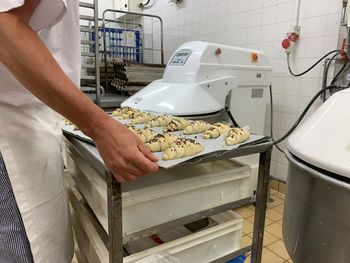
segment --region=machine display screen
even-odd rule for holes
[[[189,49],[184,49],[180,50],[176,53],[175,54],[172,59],[170,63],[170,65],[175,66],[181,66],[185,65],[186,62],[190,55],[192,51]]]

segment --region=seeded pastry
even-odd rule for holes
[[[121,107],[123,108],[119,108],[112,112],[112,116],[116,117],[116,118],[124,120],[125,119],[129,119],[134,118],[132,117],[138,114],[142,112],[141,111],[136,109],[134,109],[130,107]]]
[[[178,118],[174,118],[164,129],[163,128],[164,132],[171,132],[184,130],[185,127],[191,124],[192,121],[182,118],[176,117]]]
[[[180,138],[173,143],[170,148],[166,149],[164,153],[163,159],[166,160],[171,160],[180,158],[193,156],[203,151],[205,149],[204,148],[200,143],[190,139],[186,139]]]
[[[242,128],[232,128],[228,131],[228,135],[225,141],[227,146],[229,146],[241,143],[247,140],[250,136],[249,132],[246,130]]]
[[[230,128],[230,126],[226,124],[222,123],[217,123],[213,125],[207,130],[202,134],[202,138],[205,139],[213,139],[217,138],[226,133],[227,133]]]
[[[158,133],[150,129],[135,129],[136,133],[136,135],[140,138],[143,143],[146,143],[152,140],[156,137]]]
[[[146,143],[154,139],[158,134],[158,133],[150,129],[141,129],[137,128],[134,126],[130,125],[126,125],[127,128],[140,138],[143,143]]]
[[[173,116],[167,115],[162,115],[155,117],[150,120],[150,121],[144,126],[149,128],[152,127],[163,127],[168,125],[174,118]]]
[[[204,121],[200,120],[196,121],[194,121],[189,124],[189,125],[184,128],[184,134],[188,135],[192,134],[196,134],[205,132],[206,130],[210,128],[211,125],[208,123]]]
[[[155,117],[151,114],[146,112],[141,112],[137,114],[136,113],[133,117],[132,115],[132,121],[131,119],[130,124],[134,125],[137,124],[143,124],[148,122]]]
[[[146,146],[153,152],[157,152],[164,151],[170,147],[172,143],[174,143],[178,138],[177,136],[167,133],[163,133],[165,134],[159,134],[152,140],[148,142],[150,143],[146,143]]]
[[[66,125],[73,125],[73,124],[70,120],[66,119],[64,121],[65,126]]]

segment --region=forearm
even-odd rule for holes
[[[94,138],[96,133],[96,129],[108,116],[85,96],[64,73],[37,34],[31,30],[29,26],[23,21],[10,14],[4,14],[2,16],[6,16],[6,25],[0,21],[0,62],[4,64],[12,73],[31,93],[53,109],[72,121],[87,134]]]

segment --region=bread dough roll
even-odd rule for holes
[[[204,121],[200,120],[198,121],[194,121],[189,124],[189,125],[184,128],[184,134],[188,135],[192,134],[196,134],[205,132],[206,130],[210,128],[210,124]]]
[[[197,154],[204,150],[204,148],[200,143],[190,139],[186,139],[180,138],[173,143],[170,148],[166,149],[164,153],[163,160],[170,160],[177,159],[185,157],[189,157]]]
[[[152,140],[156,137],[158,133],[150,129],[137,129],[136,133],[139,137],[143,143],[146,143]]]
[[[225,141],[226,145],[230,146],[233,145],[241,143],[247,140],[250,136],[249,132],[245,129],[241,128],[232,128],[228,131],[228,135]]]
[[[73,125],[73,124],[70,120],[66,119],[64,121],[65,126],[66,125]]]
[[[154,115],[151,114],[146,112],[140,112],[142,113],[138,113],[133,116],[132,117],[132,121],[131,119],[130,124],[134,125],[137,124],[141,124],[149,122],[153,117],[154,119]]]
[[[191,123],[191,121],[183,118],[175,118],[163,129],[165,133],[166,132],[182,131],[180,130],[182,130]]]
[[[125,119],[129,119],[133,118],[133,117],[141,112],[140,110],[134,109],[130,107],[121,107],[123,108],[119,108],[112,112],[112,116],[117,117],[115,118],[123,120]]]
[[[163,127],[168,125],[174,118],[173,116],[167,115],[162,115],[155,117],[150,120],[150,121],[144,126],[148,128],[153,127]]]
[[[157,152],[164,151],[170,147],[172,143],[174,143],[178,138],[177,136],[167,133],[163,134],[159,134],[152,140],[148,142],[150,143],[146,143],[146,146],[153,152]]]
[[[217,138],[222,135],[226,133],[227,133],[230,128],[230,126],[226,124],[222,123],[217,123],[213,125],[207,130],[202,134],[202,138],[205,139],[213,139]]]
[[[158,134],[158,133],[150,129],[143,129],[135,128],[134,126],[130,125],[126,125],[127,128],[140,138],[143,143],[146,143],[154,139]]]

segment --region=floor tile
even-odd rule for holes
[[[280,239],[266,231],[264,232],[264,236],[263,245],[264,247],[269,245],[279,240]],[[251,233],[247,235],[250,237],[253,238],[253,233]]]
[[[244,235],[241,240],[240,244],[241,248],[243,248],[252,244],[252,238],[247,235]]]
[[[279,192],[283,194],[285,194],[287,189],[287,185],[283,183],[280,183],[279,186]]]
[[[277,221],[281,220],[283,216],[281,215],[283,214],[273,209],[269,209],[271,210],[267,210],[266,213],[266,217],[270,219],[275,222],[276,221]]]
[[[274,180],[271,180],[270,183],[271,190],[272,189],[276,191],[278,191],[278,185],[279,187],[278,183],[279,185],[278,181]]]
[[[276,221],[276,223],[282,225],[283,223],[283,219]]]
[[[249,221],[246,219],[243,220],[243,225],[242,232],[245,234],[249,234],[253,232],[253,224]]]
[[[270,218],[265,218],[265,226],[267,226],[273,223],[275,222],[269,219]],[[254,224],[254,216],[253,216],[246,218],[247,220],[253,224]]]
[[[283,201],[279,200],[280,199],[273,198],[273,195],[272,197],[273,201],[272,202],[268,202],[267,205],[267,207],[268,209],[273,208],[278,206],[283,205]]]
[[[282,225],[281,225],[277,223],[272,223],[274,224],[268,225],[265,229],[265,231],[267,231],[280,239],[283,237],[282,234]]]
[[[262,263],[283,263],[285,260],[282,258],[278,256],[274,253],[268,249],[264,249],[263,251],[262,258]]]
[[[288,253],[286,249],[283,241],[281,240],[278,241],[267,246],[267,248],[285,260],[289,260],[290,258]]]
[[[252,210],[255,211],[255,205],[251,204],[252,205],[250,205],[246,207]]]
[[[279,193],[275,193],[270,196],[274,199],[277,199],[281,201],[284,201],[285,197],[284,194]]]
[[[272,208],[275,210],[281,213],[282,214],[283,214],[284,206],[284,204],[282,204],[280,205]]]
[[[243,207],[241,208],[235,209],[234,212],[238,213],[242,218],[246,218],[251,216],[254,215],[254,211],[250,209],[247,207]]]

